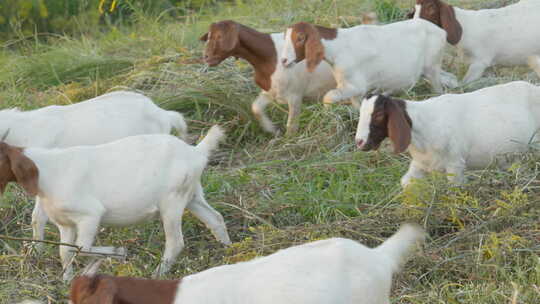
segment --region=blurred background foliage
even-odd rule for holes
[[[138,13],[144,13],[144,15],[159,15],[165,17],[176,17],[185,15],[191,11],[196,11],[225,0],[0,0],[0,39],[21,38],[54,33],[59,34],[71,34],[82,33],[86,30],[102,26],[122,24],[132,22],[137,18],[131,18]]]

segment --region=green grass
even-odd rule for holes
[[[435,174],[403,192],[398,181],[407,169],[408,157],[393,155],[387,145],[379,152],[362,153],[354,149],[353,140],[358,114],[344,105],[326,109],[318,102],[306,102],[302,109],[300,133],[293,137],[273,137],[263,132],[250,113],[250,105],[260,90],[251,82],[252,70],[245,62],[229,59],[219,66],[205,71],[200,61],[202,46],[197,40],[211,22],[223,19],[234,19],[267,32],[281,31],[289,24],[302,20],[336,26],[352,26],[348,17],[375,10],[389,20],[412,6],[413,1],[340,0],[334,1],[253,0],[229,2],[194,12],[173,21],[160,17],[136,14],[134,25],[107,30],[86,29],[77,37],[51,35],[45,39],[26,39],[6,41],[0,52],[0,108],[17,107],[32,109],[47,105],[73,103],[116,89],[133,89],[148,95],[163,107],[185,113],[194,141],[216,122],[227,127],[228,139],[215,156],[203,179],[207,200],[224,215],[234,244],[228,248],[221,247],[202,224],[189,214],[185,214],[183,228],[186,246],[168,278],[175,278],[219,265],[246,260],[307,241],[336,236],[348,237],[374,247],[395,231],[400,223],[410,220],[422,224],[430,234],[424,249],[411,259],[394,281],[391,303],[540,303],[540,186],[538,179],[540,158],[534,153],[522,155],[510,170],[491,170],[468,172],[469,183],[461,187],[447,185],[444,176]],[[70,287],[61,281],[61,271],[57,246],[47,245],[43,253],[36,253],[29,245],[16,241],[0,240],[0,303],[14,303],[29,297],[64,304]],[[120,229],[103,228],[95,243],[128,247],[128,261],[107,260],[101,268],[104,273],[148,277],[158,262],[164,245],[164,237],[159,220],[133,227]],[[0,234],[15,237],[31,237],[30,218],[34,202],[12,185],[0,201]],[[491,68],[483,79],[470,86],[452,90],[457,93],[518,79],[539,83],[538,77],[527,68]],[[461,76],[466,72],[466,63],[449,48],[444,68]],[[414,89],[397,95],[420,100],[433,95],[425,82],[420,82]],[[449,3],[471,8],[499,5],[506,1],[456,0]],[[271,118],[282,128],[287,120],[284,106],[270,106]],[[45,238],[56,242],[59,238],[57,228],[48,224]],[[87,259],[77,258],[78,270],[82,269]]]

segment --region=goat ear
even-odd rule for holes
[[[115,298],[117,291],[117,286],[111,278],[101,278],[97,286],[96,291],[93,296],[96,300],[95,304],[115,304]]]
[[[225,31],[226,34],[223,38],[223,43],[222,47],[225,52],[229,52],[233,50],[239,43],[240,28],[239,24],[233,23],[228,25],[228,30]]]
[[[461,39],[463,31],[461,25],[457,20],[455,16],[455,12],[453,7],[447,4],[440,2],[440,15],[441,25],[443,29],[447,32],[447,40],[449,44],[456,45]]]
[[[104,276],[88,276],[84,275],[75,278],[72,282],[71,286],[70,299],[73,304],[79,304],[83,303],[90,304],[111,304],[115,303],[115,298],[118,288],[112,279]]]
[[[394,149],[394,153],[398,154],[404,152],[410,144],[411,140],[411,127],[405,116],[404,108],[399,107],[395,100],[389,100],[386,105],[387,109],[388,117],[388,123],[387,127],[388,131],[388,135],[391,140],[393,144]]]
[[[310,28],[307,39],[304,46],[305,50],[305,54],[308,72],[313,72],[320,63],[324,58],[325,53],[324,52],[324,47],[321,41],[321,37],[318,31],[315,27],[311,25]]]
[[[18,148],[7,146],[6,153],[10,162],[11,169],[16,179],[18,184],[23,187],[28,194],[35,197],[38,193],[38,187],[39,171],[34,162],[22,153],[24,151],[20,148]]]
[[[205,42],[208,40],[209,33],[208,32],[204,34],[199,38],[200,41]]]
[[[414,16],[416,11],[415,8],[413,8],[406,14],[406,18],[408,19],[412,19]]]

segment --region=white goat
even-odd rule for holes
[[[444,76],[445,85],[454,86],[458,83],[454,75],[442,71],[441,64],[446,35],[444,31],[421,19],[416,19],[381,26],[373,25],[363,25],[345,29],[334,30],[332,35],[321,36],[312,24],[304,23],[298,23],[287,29],[286,34],[286,40],[281,60],[282,64],[287,67],[294,67],[294,63],[300,62],[306,58],[308,71],[315,69],[323,59],[330,63],[333,67],[334,75],[338,83],[337,88],[328,92],[323,99],[325,104],[337,103],[347,99],[360,97],[372,90],[379,90],[390,92],[400,89],[412,87],[422,75],[426,76],[436,92],[442,92],[441,76]]]
[[[186,207],[210,228],[218,240],[225,244],[231,244],[222,216],[205,201],[200,179],[207,162],[207,157],[224,135],[220,128],[215,125],[199,145],[194,147],[171,135],[141,135],[128,137],[106,144],[94,146],[82,146],[60,149],[30,148],[19,148],[0,141],[0,192],[4,191],[6,184],[11,181],[17,181],[30,195],[37,195],[45,211],[60,230],[61,242],[77,245],[87,252],[116,253],[120,251],[106,247],[91,247],[100,225],[125,226],[141,222],[159,214],[162,220],[166,239],[165,248],[161,263],[153,274],[157,277],[167,271],[183,247],[183,238],[181,230],[181,217]],[[71,259],[73,255],[70,247],[60,246],[61,263],[65,269],[64,280],[72,277]]]
[[[287,125],[287,134],[294,134],[298,128],[298,121],[302,102],[304,98],[319,99],[329,90],[335,88],[336,84],[330,66],[324,62],[312,73],[308,73],[305,64],[300,64],[284,73],[283,68],[277,61],[280,56],[285,41],[283,33],[265,34],[231,20],[226,20],[211,24],[208,32],[202,36],[201,40],[206,42],[204,60],[210,66],[216,66],[229,57],[243,58],[251,64],[255,71],[255,82],[263,90],[252,104],[252,111],[265,131],[277,134],[278,130],[265,113],[265,108],[274,100],[282,104],[288,104],[289,109]],[[322,32],[325,28],[319,28]]]
[[[481,77],[486,68],[496,64],[509,66],[529,64],[540,75],[540,11],[540,0],[523,0],[517,3],[499,9],[466,10],[451,6],[439,0],[416,0],[415,17],[423,18],[430,21],[446,30],[448,35],[448,42],[459,47],[469,58],[471,63],[463,81],[464,85],[470,83]]]
[[[388,137],[392,140],[396,154],[403,152],[408,148],[412,158],[409,169],[401,180],[402,187],[408,186],[412,178],[421,178],[429,171],[444,171],[449,174],[448,179],[453,182],[460,183],[464,181],[464,168],[482,169],[493,163],[504,167],[509,164],[508,154],[527,151],[530,143],[539,139],[538,132],[540,128],[540,87],[521,81],[516,81],[479,90],[471,93],[461,94],[449,94],[429,99],[423,102],[405,101],[386,97],[381,95],[369,97],[362,102],[356,138],[357,146],[364,151],[377,149],[384,138]]]
[[[262,304],[276,303],[345,304],[389,304],[392,275],[398,271],[416,242],[423,242],[425,234],[421,228],[413,225],[404,225],[399,231],[378,247],[371,249],[353,240],[336,238],[313,242],[281,250],[271,255],[245,262],[217,267],[176,280],[149,280],[126,277],[115,277],[104,275],[87,275],[78,277],[73,280],[70,297],[73,304],[101,304],[126,303],[141,304],[146,303],[165,304],[239,303]]]
[[[75,104],[64,106],[50,106],[31,111],[23,112],[16,109],[0,110],[0,134],[10,130],[5,142],[11,145],[25,147],[60,148],[83,145],[96,145],[110,142],[127,136],[158,133],[169,134],[175,128],[181,137],[187,135],[187,126],[181,113],[170,111],[165,111],[154,104],[152,100],[145,96],[137,93],[124,91],[117,91]],[[33,238],[39,240],[43,240],[45,226],[48,220],[47,215],[44,211],[38,197],[36,202],[32,216]],[[43,247],[39,243],[38,248]]]

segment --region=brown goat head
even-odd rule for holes
[[[417,0],[416,4],[421,6],[420,17],[431,22],[444,29],[447,33],[447,42],[455,46],[461,39],[463,31],[460,23],[456,20],[455,12],[453,7],[440,0]],[[414,16],[414,12],[408,15],[410,17]]]
[[[210,66],[215,66],[219,64],[228,57],[230,57],[239,43],[240,25],[234,21],[230,20],[226,20],[217,22],[210,25],[209,31],[199,38],[200,40],[206,42],[204,53],[204,61]]]
[[[393,99],[383,95],[370,95],[362,102],[359,122],[356,137],[357,145],[362,151],[377,150],[385,138],[389,137],[393,145],[395,154],[405,152],[411,141],[411,134],[412,122],[406,110],[406,105],[404,101],[399,99]]]
[[[301,22],[291,26],[287,31],[286,39],[289,39],[293,46],[296,59],[293,61],[298,62],[306,59],[307,68],[309,72],[313,72],[324,58],[325,54],[323,45],[321,39],[331,40],[336,38],[337,34],[337,30],[313,25],[305,22]],[[293,62],[286,62],[282,61],[284,65],[290,64]]]

